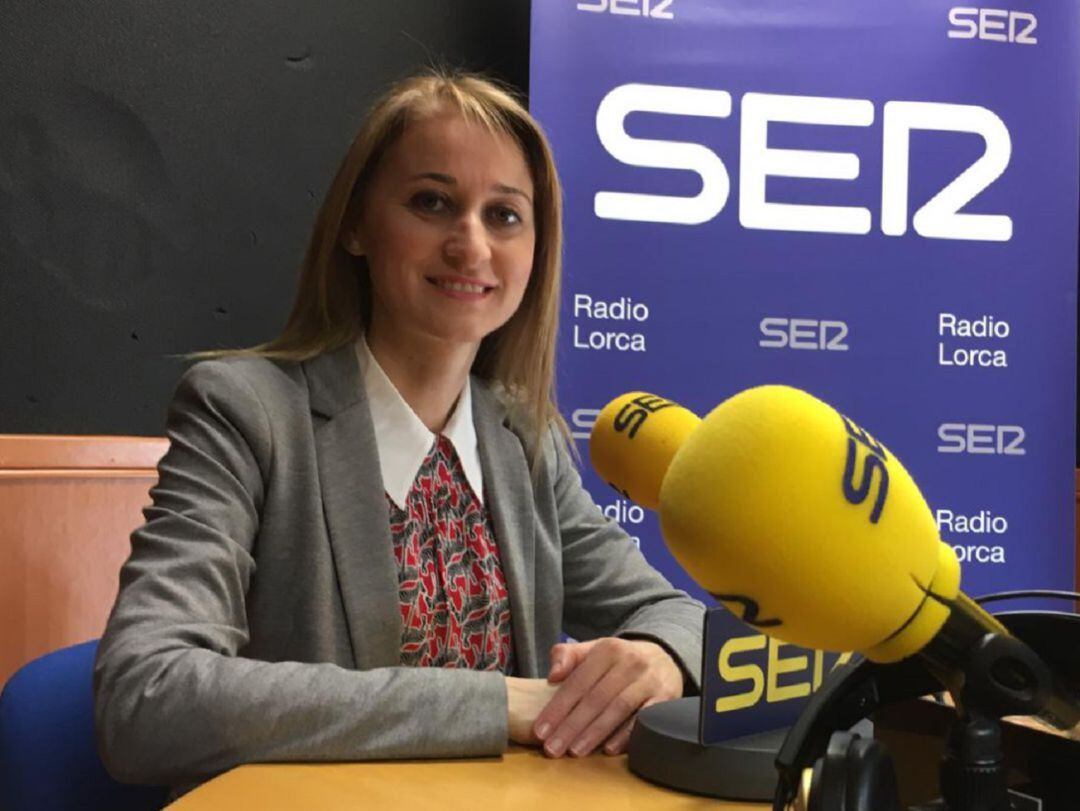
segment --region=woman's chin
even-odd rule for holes
[[[444,342],[476,346],[487,336],[499,328],[504,322],[491,323],[474,321],[438,320],[432,319],[428,328],[429,332]]]
[[[491,330],[485,330],[474,328],[452,327],[446,324],[435,326],[429,330],[430,334],[444,344],[448,345],[458,345],[462,348],[475,348]]]

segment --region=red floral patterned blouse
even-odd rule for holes
[[[512,629],[507,589],[489,514],[471,490],[451,441],[440,435],[424,461],[401,509],[387,496],[394,550],[399,572],[400,608],[403,621],[402,665],[498,670],[509,675],[513,668]]]

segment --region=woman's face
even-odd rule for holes
[[[359,221],[344,231],[343,242],[351,253],[367,256],[372,288],[372,328],[392,340],[423,337],[475,344],[505,323],[519,306],[532,269],[535,242],[533,188],[530,171],[520,147],[507,135],[496,135],[449,112],[411,124],[385,154],[362,198]]]

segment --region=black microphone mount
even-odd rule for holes
[[[1080,615],[1046,611],[1017,611],[996,616],[1002,625],[1000,631],[989,631],[975,618],[975,604],[962,596],[938,639],[921,653],[896,664],[883,665],[860,659],[834,672],[814,696],[786,738],[775,762],[780,775],[774,800],[774,811],[784,811],[795,798],[804,771],[825,755],[833,732],[846,730],[880,706],[937,692],[944,686],[953,697],[958,713],[951,730],[940,772],[941,799],[918,811],[1010,811],[1006,762],[1002,752],[1000,718],[1012,715],[1037,715],[1062,730],[1080,724]],[[991,595],[978,602],[1034,597],[1080,600],[1080,594],[1039,590]]]

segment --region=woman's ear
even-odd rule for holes
[[[355,218],[352,224],[342,228],[340,235],[340,242],[342,246],[347,252],[356,257],[360,257],[364,255],[364,250],[359,221]]]
[[[365,253],[362,223],[363,219],[361,206],[355,197],[351,197],[346,206],[339,232],[339,241],[341,245],[347,252],[355,257],[362,257]]]

